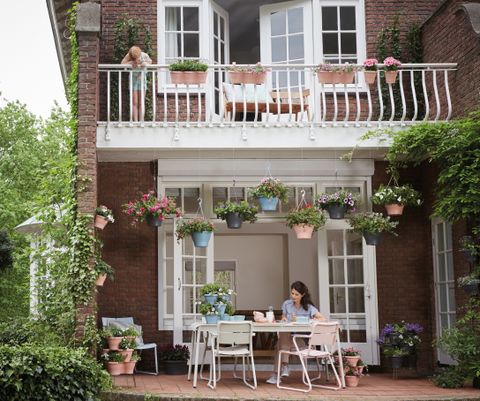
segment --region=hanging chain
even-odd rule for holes
[[[196,216],[199,216],[199,211],[202,218],[205,218],[203,209],[202,204],[202,199],[200,196],[197,200],[198,204],[197,213],[196,211]]]
[[[297,204],[296,211],[300,210],[302,205],[305,207],[307,206],[306,199],[305,201],[306,193],[306,192],[303,188],[301,191],[301,199],[299,203]]]

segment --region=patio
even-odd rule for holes
[[[256,390],[252,390],[247,387],[238,379],[232,379],[232,372],[225,372],[215,391],[207,387],[206,381],[200,380],[195,390],[185,376],[175,376],[161,375],[157,376],[141,375],[136,375],[136,388],[131,377],[127,376],[116,377],[114,381],[117,388],[114,392],[106,394],[104,399],[124,401],[143,400],[142,394],[149,394],[157,396],[159,400],[179,399],[200,400],[210,399],[221,400],[337,400],[433,400],[480,400],[480,390],[474,388],[470,385],[460,389],[445,389],[436,387],[428,378],[420,378],[412,377],[410,371],[401,371],[399,379],[393,380],[391,374],[383,373],[375,373],[362,377],[359,386],[355,388],[351,387],[337,391],[314,389],[309,393],[281,390],[264,382],[270,376],[270,372],[257,372],[258,386]],[[283,382],[295,385],[301,383],[300,372],[294,372]],[[120,395],[119,391],[125,394]]]

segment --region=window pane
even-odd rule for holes
[[[165,42],[165,47],[166,57],[169,58],[176,58],[180,57],[181,53],[181,39],[180,34],[172,33],[166,33],[165,36],[166,44]]]
[[[447,252],[446,257],[447,255],[447,280],[454,280],[453,263],[453,256],[452,252]]]
[[[444,227],[443,223],[439,223],[441,224],[437,224],[437,237],[436,242],[437,240],[437,245],[438,251],[442,251],[445,249],[444,246],[444,238],[443,231]]]
[[[356,28],[355,17],[355,7],[340,7],[340,18],[341,30],[355,30]]]
[[[271,13],[271,35],[273,36],[286,34],[286,15],[285,11],[278,11],[280,12],[275,12]]]
[[[216,40],[213,47],[214,51],[214,62],[218,63],[219,61],[219,48],[218,43]]]
[[[328,230],[327,233],[327,238],[328,256],[339,256],[343,255],[343,231],[341,230]]]
[[[215,11],[213,14],[214,19],[213,20],[213,32],[215,36],[218,36],[218,15]]]
[[[184,53],[184,57],[194,57],[198,58],[199,56],[199,34],[185,34],[184,37],[184,47],[185,45]]]
[[[347,268],[348,284],[362,284],[364,283],[363,274],[363,263],[362,259],[350,259],[348,260],[347,261]]]
[[[445,284],[441,284],[440,286],[439,284],[439,288],[440,308],[440,312],[446,312],[447,310],[447,285]]]
[[[299,34],[299,35],[290,36],[289,39],[289,60],[296,59],[300,59],[304,57],[304,38],[303,34]],[[297,75],[297,79],[298,81],[298,77]]]
[[[323,36],[323,48],[324,54],[337,54],[339,53],[338,44],[338,37],[336,33],[325,33],[321,36]]]
[[[350,55],[352,54],[356,54],[357,50],[356,49],[356,34],[354,33],[341,33],[341,53]]]
[[[240,187],[230,187],[230,200],[233,201],[241,201],[245,199],[245,192],[244,188]]]
[[[347,255],[361,255],[363,254],[362,245],[362,234],[347,231],[346,234],[346,247]]]
[[[329,262],[329,283],[332,284],[344,284],[345,282],[344,269],[344,260],[342,259],[330,259]]]
[[[193,313],[194,309],[193,308],[194,304],[193,289],[190,287],[184,287],[183,290],[183,312],[186,313]]]
[[[275,37],[277,38],[272,38],[272,62],[283,62],[287,61],[286,44],[286,38],[284,37]]]
[[[220,52],[221,50],[220,58],[220,62],[221,64],[225,64],[225,44],[222,42],[220,46]]]
[[[295,189],[294,187],[287,187],[287,194],[288,200],[286,205],[282,204],[282,211],[286,212],[293,209],[297,206],[297,201]]]
[[[364,289],[363,287],[360,287],[356,288],[349,288],[348,292],[349,296],[349,313],[364,313],[365,311],[364,294]]]
[[[442,332],[445,329],[449,328],[448,317],[448,315],[446,314],[441,314],[440,316],[440,320]]]
[[[198,8],[196,7],[184,7],[183,9],[184,23],[184,31],[199,31],[199,25]]]
[[[165,10],[165,31],[179,31],[181,30],[181,26],[180,7],[166,7]]]
[[[222,17],[220,17],[220,39],[223,41],[225,38],[225,19]]]
[[[330,288],[330,313],[345,313],[346,311],[345,294],[345,288]]]
[[[445,222],[446,240],[446,249],[452,249],[452,229],[450,224],[446,223]]]
[[[446,276],[445,259],[445,255],[443,254],[439,254],[437,255],[438,267],[438,280],[442,282],[446,280]]]
[[[449,311],[455,311],[456,307],[455,296],[455,287],[453,283],[452,283],[448,285],[449,304]]]
[[[166,313],[169,314],[173,314],[173,288],[167,288],[166,291]]]
[[[215,208],[220,203],[227,201],[227,188],[223,187],[215,187],[212,189],[213,197],[213,207]]]
[[[179,188],[166,188],[165,191],[165,196],[171,198],[172,198],[175,200],[177,207],[183,208],[181,194],[181,189]]]
[[[185,188],[184,191],[184,211],[187,213],[194,213],[197,211],[198,207],[198,200],[200,196],[200,192],[199,188]]]
[[[303,32],[303,8],[296,8],[288,10],[288,33],[290,34],[294,33]]]
[[[336,30],[338,29],[337,24],[337,7],[322,7],[322,29],[323,31],[330,30]]]

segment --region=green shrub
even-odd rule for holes
[[[26,318],[17,318],[13,319],[10,319],[5,322],[0,323],[0,345],[21,345],[27,343],[38,343],[53,345],[61,345],[62,341],[60,337],[57,335],[46,325],[34,320]]]
[[[172,71],[198,71],[203,72],[207,71],[208,67],[208,65],[197,60],[180,60],[176,62],[169,65],[169,70]]]
[[[433,381],[436,386],[446,388],[460,388],[464,386],[465,378],[465,374],[456,367],[451,365],[450,367],[443,369],[433,377]]]
[[[0,345],[0,400],[17,401],[95,401],[100,400],[100,390],[111,386],[110,378],[100,365],[82,349],[71,349],[63,347],[42,347],[35,345],[14,346]]]

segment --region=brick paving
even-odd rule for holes
[[[192,387],[192,383],[187,380],[186,376],[175,376],[161,375],[157,376],[141,375],[136,375],[136,388],[130,376],[115,377],[116,390],[132,394],[131,396],[108,398],[118,400],[136,400],[144,398],[132,396],[134,394],[154,394],[165,400],[178,399],[201,400],[316,400],[324,400],[328,401],[339,400],[345,401],[352,400],[380,400],[384,401],[403,400],[417,400],[421,401],[432,400],[480,400],[480,390],[473,388],[469,385],[460,389],[445,389],[436,387],[428,378],[401,377],[395,381],[389,374],[372,374],[362,377],[359,386],[355,388],[351,387],[336,391],[321,389],[314,389],[309,393],[304,393],[279,389],[274,385],[266,384],[265,380],[269,376],[268,372],[257,372],[258,386],[256,390],[252,390],[245,386],[241,380],[232,378],[232,372],[222,372],[222,380],[218,382],[216,390],[212,390],[208,387],[206,381],[200,379],[196,389]],[[289,385],[301,384],[300,374],[296,372],[283,382]]]

